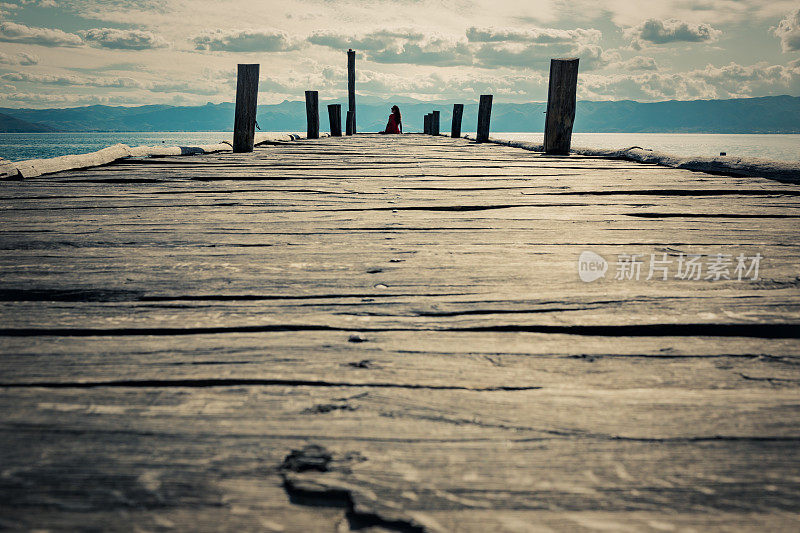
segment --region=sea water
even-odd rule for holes
[[[731,157],[755,157],[779,161],[800,161],[800,134],[666,134],[644,133],[575,133],[573,137],[573,147],[621,149],[637,146],[684,157],[703,156],[717,156],[724,152]],[[103,133],[0,133],[0,157],[13,161],[92,152],[117,143],[123,143],[131,146],[146,145],[187,146],[216,143],[231,140],[232,134],[228,132],[107,132]],[[491,137],[542,143],[543,133],[513,133],[493,132]]]

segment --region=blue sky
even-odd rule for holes
[[[497,101],[529,102],[545,100],[550,57],[580,56],[579,99],[649,101],[747,97],[783,94],[800,95],[800,3],[796,0],[664,0],[658,1],[524,0],[280,0],[215,1],[207,0],[0,0],[0,107],[66,107],[97,104],[128,105],[163,103],[187,105],[234,100],[236,63],[261,63],[260,103],[302,99],[304,89],[318,89],[323,99],[341,97],[345,90],[345,50],[350,46],[358,51],[358,94],[387,98],[398,95],[425,100],[475,100],[480,93],[494,93]]]

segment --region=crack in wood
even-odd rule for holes
[[[748,213],[675,213],[653,212],[645,212],[643,213],[621,213],[626,216],[644,218],[725,218],[748,219],[789,219],[800,218],[800,214],[778,214]]]
[[[468,391],[485,392],[522,391],[539,390],[542,386],[513,386],[473,387],[454,385],[433,385],[413,383],[371,382],[360,383],[344,381],[340,382],[316,380],[237,378],[201,378],[199,379],[152,379],[130,380],[42,382],[16,382],[0,383],[0,388],[39,388],[62,389],[123,388],[200,388],[242,386],[270,386],[291,387],[296,386],[319,387],[385,388]]]
[[[800,339],[800,324],[790,323],[682,323],[656,323],[650,324],[606,325],[532,325],[504,324],[491,326],[437,327],[345,327],[310,324],[284,324],[200,327],[188,328],[179,327],[119,328],[71,328],[67,327],[43,328],[0,328],[0,337],[64,336],[69,337],[121,336],[168,336],[243,333],[257,333],[303,331],[380,332],[409,331],[456,332],[489,332],[566,334],[570,335],[610,337],[673,337],[677,336],[742,337],[781,339]]]
[[[362,500],[368,500],[358,493],[358,488],[342,479],[350,474],[350,464],[367,460],[357,452],[346,454],[342,458],[336,457],[322,446],[311,444],[299,450],[292,450],[279,467],[283,487],[293,504],[314,507],[332,507],[344,509],[348,528],[353,531],[376,527],[386,530],[404,533],[425,533],[428,529],[403,513],[395,511],[398,516],[389,517],[377,510],[367,507]]]

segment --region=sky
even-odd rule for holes
[[[496,102],[544,102],[550,58],[580,57],[578,98],[584,100],[626,100],[649,101],[735,98],[786,94],[800,96],[800,0],[461,0],[63,0],[0,0],[0,107],[29,108],[154,104],[199,105],[234,101],[237,63],[260,63],[259,104],[303,99],[304,90],[318,90],[322,100],[340,99],[346,92],[346,49],[357,50],[357,91],[360,96],[389,100],[398,96],[427,101],[476,101],[480,94],[494,94]]]

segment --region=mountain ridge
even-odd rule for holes
[[[630,100],[610,101],[578,101],[574,132],[721,133],[800,133],[800,97],[783,95],[742,99],[640,102]],[[198,106],[177,106],[158,104],[132,107],[99,105],[54,109],[30,109],[0,108],[0,114],[40,127],[69,132],[194,131],[230,131],[233,121],[234,103],[208,104]],[[515,132],[541,131],[544,125],[545,102],[507,103],[495,101],[491,121],[492,131]],[[262,131],[305,131],[305,102],[287,100],[278,104],[259,105],[257,120]],[[401,106],[406,131],[420,131],[424,114],[436,109],[440,110],[442,130],[448,129],[453,100],[433,102],[411,102],[412,98],[405,97]],[[364,96],[357,108],[358,129],[363,132],[383,130],[392,103],[402,99],[379,101]],[[477,119],[477,103],[465,103],[462,131],[469,132]],[[324,100],[320,104],[321,130],[328,131],[326,103],[339,103],[346,107],[345,100]]]

